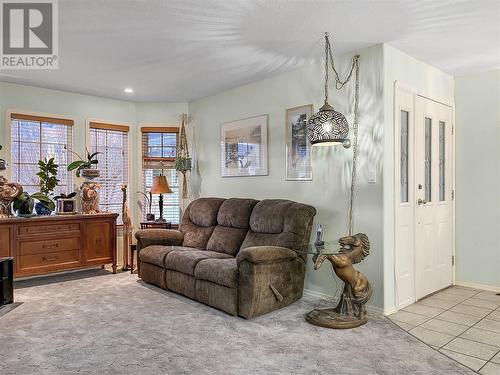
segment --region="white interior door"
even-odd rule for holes
[[[395,207],[395,269],[397,308],[403,308],[429,294],[451,285],[453,281],[453,267],[452,263],[453,245],[453,191],[452,108],[417,95],[401,86],[396,86],[394,121],[395,145],[394,149],[395,171],[394,191]]]
[[[417,300],[427,295],[451,285],[453,281],[453,267],[452,262],[453,248],[452,206],[452,111],[450,107],[416,95],[415,107],[414,160],[414,167],[415,229],[415,291]]]

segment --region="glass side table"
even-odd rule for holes
[[[323,327],[337,329],[346,329],[361,326],[367,322],[367,315],[365,305],[371,297],[373,293],[371,285],[365,276],[353,268],[353,264],[361,262],[365,257],[369,255],[370,244],[367,236],[363,232],[355,235],[343,237],[338,242],[326,242],[321,246],[310,244],[301,246],[295,250],[299,254],[311,254],[315,270],[319,269],[326,259],[330,262],[336,275],[344,282],[344,287],[342,295],[337,306],[333,308],[323,309],[315,309],[309,312],[306,316],[306,320],[312,324]]]

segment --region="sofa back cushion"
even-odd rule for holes
[[[224,253],[235,256],[239,250],[252,246],[281,246],[293,249],[309,241],[315,209],[311,206],[287,200],[277,199],[271,199],[259,201],[251,199],[232,198],[228,199],[218,198],[200,198],[189,204],[184,213],[179,230],[184,234],[183,246],[209,250]]]
[[[263,200],[256,204],[250,217],[250,228],[240,248],[269,245],[270,246],[280,246],[293,249],[301,245],[309,242],[313,219],[316,211],[314,207],[307,205],[287,200],[275,199]]]
[[[207,244],[217,223],[217,217],[219,208],[226,199],[220,198],[200,198],[190,203],[186,209],[183,216],[179,230],[184,234],[183,246],[192,247],[200,249],[206,249]]]
[[[250,225],[250,217],[253,210],[258,201],[253,199],[230,198],[224,201],[220,207],[217,217],[217,224],[207,244],[207,250],[221,252],[235,256],[244,240]]]

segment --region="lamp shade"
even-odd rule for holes
[[[152,194],[158,194],[173,193],[169,186],[166,176],[162,175],[154,177],[153,181],[153,185],[151,191]]]
[[[317,113],[313,114],[308,121],[307,128],[307,133],[309,140],[312,145],[327,145],[344,144],[345,147],[349,143],[348,139],[349,127],[348,123],[345,117],[342,113],[335,111],[333,107],[325,100],[325,104],[320,109]]]

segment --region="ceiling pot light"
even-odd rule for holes
[[[132,93],[135,91],[131,88],[125,88],[124,91],[126,93]]]

